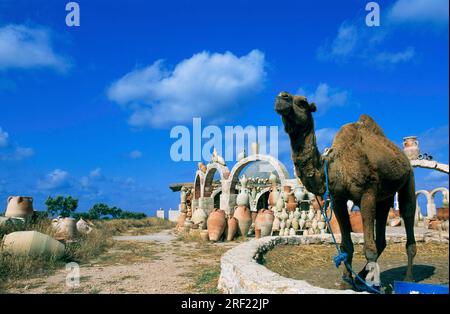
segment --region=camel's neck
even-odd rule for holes
[[[324,195],[325,189],[325,185],[323,163],[319,152],[317,146],[314,130],[314,123],[305,130],[304,130],[290,134],[290,139],[292,151],[292,157],[294,164],[296,173],[308,191],[320,196]]]

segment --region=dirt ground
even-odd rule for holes
[[[113,245],[108,251],[89,263],[80,266],[80,282],[78,287],[71,287],[66,284],[67,271],[63,269],[48,277],[38,277],[12,283],[6,292],[11,293],[217,293],[217,281],[220,274],[220,257],[224,252],[238,244],[237,242],[213,243],[208,243],[192,240],[186,242],[172,234],[169,229],[156,234],[144,236],[130,237],[116,237]]]
[[[335,267],[332,258],[336,253],[336,247],[329,245],[305,245],[301,246],[283,245],[275,248],[269,252],[265,257],[264,265],[271,270],[283,276],[300,280],[304,280],[313,285],[325,288],[335,289],[339,289],[342,272],[342,266],[339,270]],[[417,248],[418,252],[414,261],[413,275],[416,282],[449,285],[449,244],[418,243]],[[397,244],[389,244],[378,261],[380,268],[382,285],[389,288],[396,281],[402,281],[406,273],[407,257],[404,243]],[[362,245],[356,245],[353,261],[353,268],[358,273],[364,266],[366,261],[362,251]]]

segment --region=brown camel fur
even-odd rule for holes
[[[358,122],[344,125],[336,135],[332,146],[327,155],[322,157],[317,148],[312,113],[316,111],[316,104],[308,102],[305,97],[282,92],[276,97],[275,110],[280,114],[291,144],[292,156],[296,173],[308,191],[320,196],[325,193],[324,158],[328,160],[329,189],[333,202],[333,209],[342,232],[341,249],[348,254],[347,260],[351,266],[353,251],[353,245],[350,234],[351,228],[346,202],[351,199],[360,208],[363,222],[364,236],[364,251],[367,262],[376,262],[386,246],[385,233],[388,213],[393,204],[395,192],[398,192],[400,213],[404,221],[407,237],[406,249],[408,257],[408,266],[405,280],[412,281],[412,267],[416,249],[414,233],[415,199],[415,191],[414,172],[406,155],[384,135],[383,131],[372,118],[365,114],[361,115]],[[344,268],[344,281],[353,283],[352,274]],[[364,269],[359,274],[364,280],[368,272]]]

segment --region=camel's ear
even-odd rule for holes
[[[310,106],[310,111],[312,112],[316,112],[317,108],[315,103],[311,103]]]

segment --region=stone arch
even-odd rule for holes
[[[255,154],[242,159],[238,162],[235,165],[232,169],[229,177],[230,183],[230,193],[235,194],[237,193],[236,189],[236,185],[238,181],[239,176],[241,172],[245,167],[251,163],[258,161],[262,161],[267,162],[273,167],[280,180],[282,186],[285,182],[285,181],[289,179],[289,175],[284,165],[277,159],[269,155]]]
[[[420,211],[420,207],[418,203],[418,197],[420,194],[425,195],[425,196],[427,200],[427,216],[430,218],[432,218],[434,214],[432,206],[432,200],[431,196],[429,192],[425,190],[420,190],[416,191],[416,212],[415,217],[417,221],[419,216]]]
[[[220,208],[220,196],[222,192],[222,187],[219,187],[212,192],[211,197],[213,200],[214,208]],[[219,197],[218,201],[216,203],[216,198]]]
[[[443,187],[438,187],[429,192],[430,194],[432,205],[435,212],[436,214],[436,210],[435,195],[439,192],[441,192],[443,196],[443,202],[447,201],[448,203],[449,195],[449,191],[447,188]]]
[[[196,200],[198,200],[202,195],[203,176],[203,174],[201,171],[197,171],[195,176],[194,183],[194,195],[193,199]]]
[[[256,195],[256,196],[254,200],[251,202],[250,207],[251,211],[257,211],[257,206],[260,199],[263,195],[270,191],[271,187],[267,187],[263,189]]]
[[[211,188],[215,174],[216,174],[217,171],[220,175],[221,182],[225,179],[227,179],[230,173],[227,167],[222,165],[218,163],[213,162],[213,163],[208,164],[207,169],[205,175],[205,179],[201,188],[202,193],[201,196],[204,197],[211,197],[211,196],[213,192]]]

